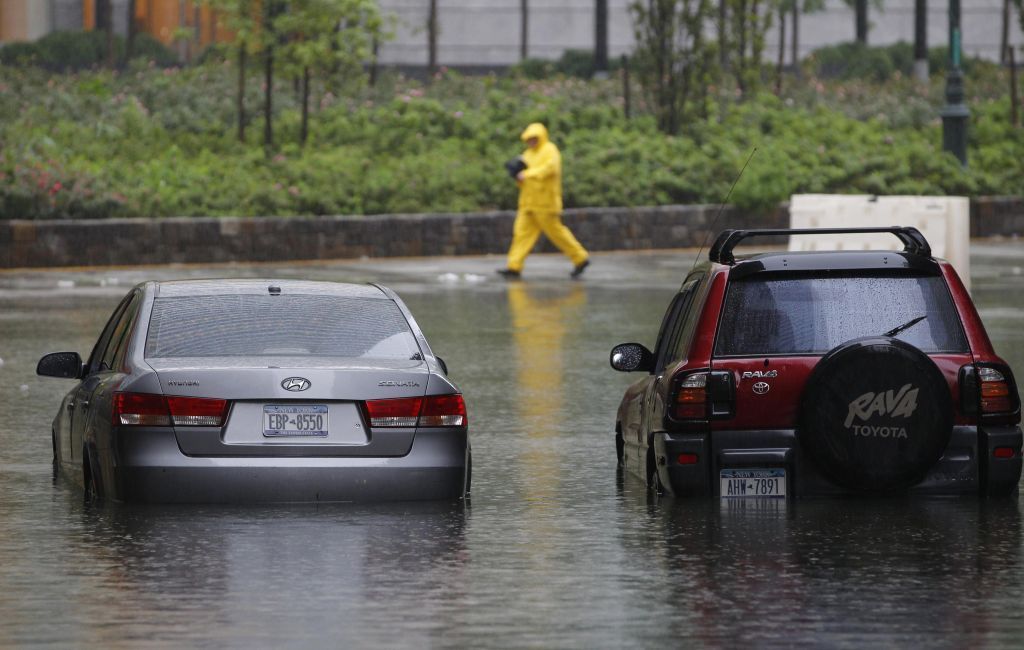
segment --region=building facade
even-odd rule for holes
[[[119,34],[126,35],[130,13],[138,30],[150,34],[167,45],[174,45],[182,33],[181,28],[192,32],[190,47],[202,47],[219,40],[225,40],[226,32],[222,29],[219,34],[215,15],[205,3],[187,0],[111,0],[111,5],[114,31]],[[0,43],[35,40],[52,31],[89,30],[95,28],[97,0],[0,0]]]
[[[522,0],[437,0],[439,33],[437,43],[439,65],[478,67],[502,67],[518,62],[522,48]],[[115,32],[126,33],[130,10],[139,28],[169,45],[176,44],[183,57],[212,42],[226,40],[226,31],[218,27],[215,15],[199,0],[112,0]],[[527,0],[527,56],[555,60],[567,49],[593,49],[595,0]],[[94,28],[96,0],[0,0],[0,43],[38,38],[51,31]],[[427,32],[428,0],[379,0],[393,37],[380,46],[380,61],[385,64],[416,66],[426,64],[428,57]],[[1004,0],[961,0],[963,54],[999,60]],[[844,0],[826,0],[824,10],[800,17],[798,51],[801,58],[819,47],[854,40],[854,13]],[[913,40],[915,0],[884,0],[880,9],[870,2],[868,42],[877,45]],[[607,0],[609,52],[612,57],[630,52],[635,44],[629,6],[635,0]],[[947,44],[948,0],[928,0],[928,42],[930,46]],[[778,24],[768,32],[764,59],[774,61],[778,51]],[[1010,18],[1009,43],[1019,47],[1024,41],[1015,8]],[[787,25],[787,62],[790,57],[792,23]],[[191,39],[181,39],[182,29],[195,31]]]

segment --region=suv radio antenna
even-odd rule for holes
[[[693,265],[691,273],[699,262],[703,250],[707,245],[708,241],[714,232],[714,227],[718,220],[734,189],[757,150],[756,145],[752,150],[749,155],[718,209],[716,214],[709,227],[707,235],[704,241],[699,249]]]

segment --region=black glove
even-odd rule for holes
[[[527,168],[527,166],[521,157],[518,156],[505,163],[505,167],[511,177],[516,178],[518,174]]]

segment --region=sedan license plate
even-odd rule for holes
[[[785,469],[779,468],[769,469],[721,469],[720,476],[721,498],[781,498],[786,496],[786,476]]]
[[[328,407],[324,405],[263,405],[263,436],[268,437],[326,437],[328,433]]]

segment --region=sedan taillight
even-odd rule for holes
[[[228,400],[175,396],[167,396],[142,393],[120,392],[114,394],[112,414],[113,425],[124,426],[199,426],[219,427],[223,425],[227,412]]]
[[[365,406],[371,427],[452,427],[465,426],[467,422],[467,414],[465,404],[461,394],[377,400],[367,400]]]

